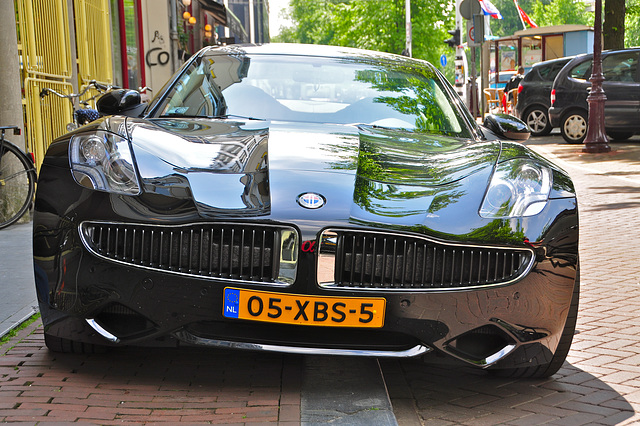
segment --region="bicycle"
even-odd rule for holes
[[[49,94],[53,94],[61,98],[68,99],[71,104],[73,112],[73,123],[68,123],[66,127],[67,131],[72,131],[99,118],[100,114],[97,110],[89,107],[89,103],[99,96],[104,94],[113,89],[117,89],[117,86],[104,85],[99,83],[94,80],[91,80],[84,89],[77,93],[66,94],[60,93],[53,89],[49,88],[43,88],[39,94],[42,99]],[[84,101],[79,99],[87,93],[87,91],[92,88],[99,92]],[[76,108],[75,99],[78,99],[78,102],[83,106],[80,108]]]
[[[28,157],[20,148],[5,139],[5,132],[8,130],[13,130],[14,135],[20,135],[20,128],[16,126],[0,126],[0,229],[7,227],[20,219],[30,207],[33,200],[36,177],[36,171],[33,159]]]

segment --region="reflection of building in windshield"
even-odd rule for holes
[[[209,64],[210,70],[215,82],[221,90],[224,90],[232,84],[240,82],[244,78],[246,78],[250,64],[250,59],[241,53],[234,55],[234,54],[221,56],[214,55],[207,58]]]

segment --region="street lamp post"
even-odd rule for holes
[[[405,30],[406,34],[405,41],[405,48],[406,56],[412,57],[412,34],[411,13],[411,9],[410,0],[405,0]]]
[[[606,98],[602,85],[604,78],[602,71],[601,43],[602,37],[601,14],[602,4],[601,0],[595,0],[594,36],[593,69],[590,79],[592,84],[590,93],[587,99],[589,105],[588,126],[588,130],[584,142],[584,147],[582,151],[588,153],[600,153],[612,151],[607,142],[604,123],[604,109]]]

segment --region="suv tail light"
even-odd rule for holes
[[[556,90],[554,89],[552,89],[550,97],[552,107],[555,102],[556,98]]]
[[[517,89],[517,93],[520,94],[523,89],[523,88],[522,84],[519,84]]]

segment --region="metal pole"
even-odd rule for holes
[[[406,44],[405,49],[409,57],[412,57],[412,37],[411,14],[411,9],[410,0],[405,0],[405,9],[406,15],[405,19],[406,33]]]
[[[178,56],[178,46],[179,44],[177,27],[178,23],[177,15],[178,13],[177,7],[176,0],[170,0],[170,35],[171,45],[172,67],[172,73],[176,71],[180,67],[180,62]]]
[[[604,78],[602,71],[601,43],[602,37],[601,12],[602,6],[601,0],[595,0],[594,36],[593,69],[590,79],[592,84],[590,93],[586,100],[589,104],[588,127],[587,133],[584,143],[584,147],[582,151],[588,153],[599,153],[611,151],[605,131],[604,118],[604,109],[606,98],[602,85]]]
[[[249,10],[249,29],[250,41],[251,43],[255,43],[255,27],[254,6],[254,2],[253,0],[249,0],[248,4]]]

